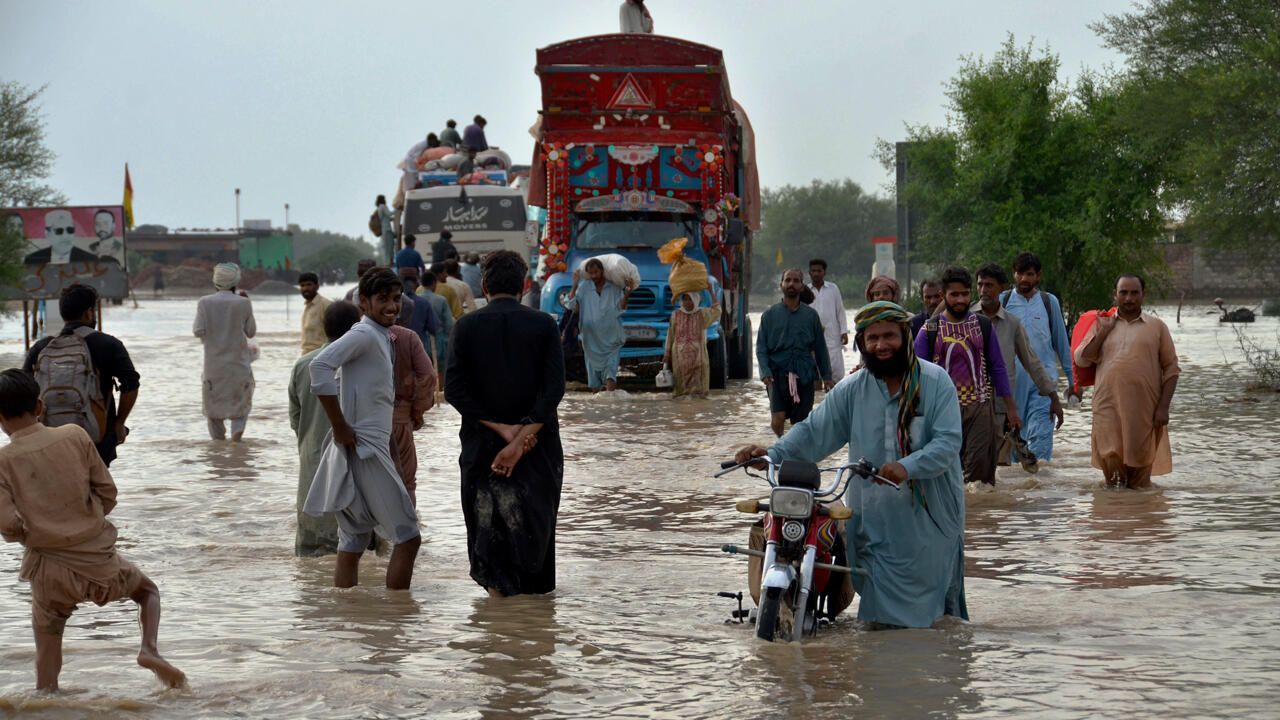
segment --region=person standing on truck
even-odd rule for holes
[[[762,381],[770,393],[771,427],[777,437],[782,437],[786,420],[790,420],[793,427],[808,417],[813,405],[815,380],[821,379],[827,391],[834,386],[823,328],[817,312],[799,299],[804,285],[802,272],[798,267],[783,271],[780,284],[783,299],[762,313],[756,341],[757,362]]]
[[[377,213],[380,223],[382,247],[382,254],[388,266],[394,261],[395,247],[395,234],[392,220],[394,215],[386,202],[385,195],[378,195],[375,202]]]
[[[462,145],[464,149],[468,149],[475,152],[483,151],[489,149],[486,139],[484,129],[487,124],[487,122],[483,116],[477,114],[473,119],[473,124],[469,125],[464,129],[462,137]]]
[[[643,0],[625,0],[620,8],[620,24],[622,33],[642,33],[649,34],[653,33],[653,20],[645,5]]]
[[[439,134],[439,141],[441,145],[456,149],[462,143],[462,139],[456,128],[456,121],[453,119],[449,119],[446,124],[446,128]]]
[[[842,378],[845,374],[843,347],[849,343],[847,318],[840,290],[835,284],[825,280],[827,262],[819,257],[810,261],[809,268],[811,282],[809,286],[815,297],[812,305],[818,313],[824,329],[824,336],[831,365],[833,378]]]
[[[587,370],[589,388],[594,392],[602,388],[611,392],[616,390],[616,377],[620,360],[620,351],[625,342],[625,333],[621,319],[632,289],[630,281],[625,289],[606,280],[603,263],[598,258],[591,258],[573,274],[573,286],[564,303],[566,310],[578,309],[580,333]],[[583,268],[593,286],[580,294],[579,289]]]

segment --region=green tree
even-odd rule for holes
[[[1280,82],[1280,4],[1273,0],[1148,0],[1127,14],[1111,15],[1091,26],[1109,46],[1127,55],[1129,62],[1117,118],[1120,127],[1148,152],[1167,158],[1163,198],[1164,206],[1184,215],[1211,245],[1269,251],[1280,236]]]
[[[762,229],[753,237],[752,276],[753,304],[758,307],[777,301],[779,270],[791,267],[801,267],[807,273],[809,259],[821,257],[828,262],[828,279],[841,287],[843,297],[850,302],[860,298],[875,257],[871,237],[895,234],[895,206],[892,200],[866,194],[857,183],[846,179],[839,181],[814,180],[809,186],[766,189],[762,192]],[[780,268],[777,263],[779,249],[784,262]]]
[[[44,125],[37,100],[45,88],[31,90],[16,82],[0,82],[0,207],[66,204],[66,197],[42,181],[50,175],[55,155],[45,146]],[[0,285],[16,285],[23,273],[22,261],[26,248],[25,238],[5,224],[0,229]]]
[[[332,270],[342,270],[348,280],[353,280],[356,276],[357,264],[360,259],[376,257],[374,251],[367,243],[357,242],[336,242],[310,254],[293,265],[295,270],[322,273]]]
[[[1037,254],[1044,265],[1046,288],[1060,296],[1071,318],[1088,308],[1109,306],[1113,278],[1123,271],[1160,275],[1164,265],[1157,246],[1165,222],[1159,207],[1160,158],[1144,153],[1115,122],[1119,103],[1113,87],[1087,72],[1070,89],[1058,80],[1059,59],[1048,51],[1016,46],[1011,35],[991,60],[966,58],[947,88],[949,124],[945,128],[908,127],[910,174],[903,196],[923,217],[912,249],[913,261],[970,267],[993,261],[1008,267],[1017,254],[1028,251]],[[894,144],[880,140],[877,153],[886,168],[894,167]]]
[[[32,90],[16,82],[0,82],[0,207],[15,206],[59,205],[67,203],[65,196],[42,181],[50,175],[55,154],[45,145],[44,125],[38,100],[45,88]]]

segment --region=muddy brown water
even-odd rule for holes
[[[67,627],[61,695],[35,696],[28,586],[16,579],[21,549],[10,543],[0,555],[0,714],[27,717],[279,717],[332,718],[667,717],[690,718],[793,717],[1274,717],[1280,694],[1280,605],[1279,395],[1245,391],[1248,378],[1232,331],[1195,306],[1175,325],[1173,308],[1156,309],[1171,325],[1183,370],[1170,421],[1176,469],[1151,492],[1104,490],[1088,460],[1088,402],[1058,431],[1054,462],[1035,476],[1003,468],[996,492],[968,495],[966,550],[969,623],[945,619],[932,629],[869,633],[848,617],[803,645],[760,643],[749,626],[723,624],[733,605],[714,593],[745,589],[745,562],[719,553],[719,544],[746,542],[746,519],[732,510],[734,500],[763,492],[743,474],[715,480],[718,463],[744,442],[768,442],[767,401],[759,382],[739,382],[701,402],[638,392],[608,398],[570,391],[560,408],[567,467],[557,540],[559,589],[552,595],[489,600],[468,577],[458,486],[456,413],[446,406],[432,410],[418,440],[423,545],[409,593],[379,588],[385,558],[365,558],[358,589],[330,588],[333,559],[293,557],[296,446],[287,421],[286,381],[297,353],[298,298],[254,298],[263,355],[254,367],[258,385],[246,442],[238,445],[208,441],[199,401],[200,345],[189,335],[195,300],[148,301],[106,311],[106,329],[125,340],[143,377],[140,401],[130,421],[133,432],[112,469],[121,493],[115,513],[122,551],[158,582],[163,596],[161,651],[190,676],[188,689],[166,691],[132,661],[139,635],[130,603],[82,607]],[[11,367],[22,359],[21,324],[12,317],[0,324],[0,363]],[[1246,332],[1274,346],[1280,322],[1262,317]]]

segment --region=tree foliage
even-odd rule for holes
[[[1163,202],[1184,215],[1212,244],[1242,248],[1268,248],[1280,237],[1280,5],[1276,0],[1149,0],[1128,13],[1108,16],[1092,26],[1108,46],[1127,55],[1129,62],[1117,115],[1118,125],[1148,152],[1167,159]]]
[[[42,182],[52,173],[52,163],[56,156],[45,144],[43,121],[38,100],[45,88],[32,90],[14,81],[0,83],[0,207],[15,206],[64,205],[67,201],[64,195]]]
[[[892,200],[866,194],[857,183],[845,178],[840,181],[813,181],[809,186],[765,189],[762,194],[762,230],[753,237],[752,274],[753,303],[758,307],[777,300],[780,270],[799,266],[807,272],[808,260],[820,257],[828,262],[828,279],[840,286],[845,299],[860,298],[875,257],[871,237],[895,234],[895,206]],[[780,268],[777,262],[779,248],[784,262]]]
[[[303,229],[297,225],[290,225],[289,229],[293,236],[294,257],[292,264],[296,270],[322,273],[334,270],[342,270],[347,278],[354,278],[359,260],[365,258],[377,258],[378,254],[374,247],[361,239],[329,231],[314,229]]]
[[[1121,272],[1157,273],[1164,265],[1155,245],[1165,225],[1157,197],[1161,162],[1134,145],[1115,121],[1119,102],[1113,87],[1087,72],[1071,88],[1058,81],[1059,59],[1048,51],[1016,46],[1011,36],[990,60],[966,58],[947,88],[949,119],[948,127],[908,127],[910,175],[902,198],[921,215],[911,252],[915,262],[964,265],[971,269],[990,261],[1009,267],[1018,253],[1030,251],[1041,257],[1046,288],[1060,296],[1070,316],[1093,307],[1109,306],[1113,279]],[[886,168],[894,168],[894,144],[880,140],[877,154]]]

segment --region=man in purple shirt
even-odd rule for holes
[[[1012,431],[1021,428],[1021,420],[1012,396],[1006,365],[990,320],[971,311],[972,278],[965,268],[950,267],[939,278],[943,289],[944,311],[926,320],[915,340],[916,355],[940,365],[953,380],[960,404],[963,436],[961,455],[965,483],[979,481],[994,485],[996,452],[1004,428],[995,428],[993,392],[1004,403],[1008,425]]]
[[[464,129],[462,137],[462,145],[478,152],[484,151],[489,148],[485,136],[484,129],[488,122],[480,115],[476,115],[473,120],[473,124],[469,125]]]

